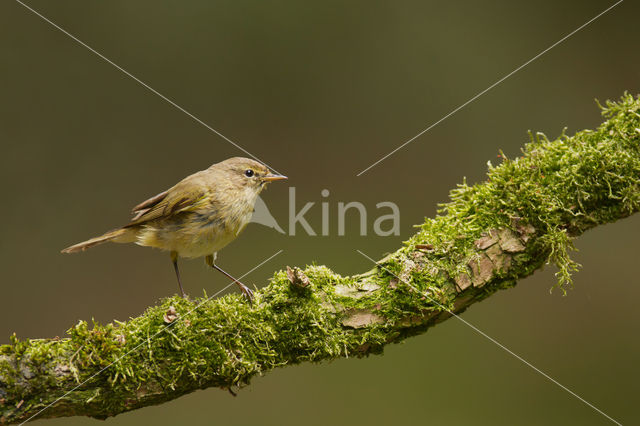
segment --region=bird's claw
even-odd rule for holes
[[[245,299],[248,301],[249,305],[251,305],[253,300],[254,300],[254,294],[252,290],[246,286],[245,285],[241,285],[241,290]]]

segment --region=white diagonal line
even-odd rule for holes
[[[355,250],[360,254],[371,261],[379,267],[406,284],[417,293],[421,294],[472,329],[511,355],[543,376],[550,381],[558,386],[596,411],[617,425],[622,426],[620,423],[592,404],[538,368],[484,332],[458,315],[441,304],[436,300],[430,297],[428,293],[422,292],[408,282],[399,277],[395,274],[379,264],[373,259],[361,251],[359,250]]]
[[[19,0],[15,1],[24,7],[57,29],[114,67],[162,99],[220,137],[244,153],[267,166],[273,171],[281,175],[281,173],[260,159],[232,140],[227,137],[175,102],[153,88],[146,83],[99,52],[44,16],[40,13]]]
[[[149,341],[150,339],[155,337],[182,320],[202,305],[218,295],[235,283],[236,281],[233,281],[220,290],[197,305],[192,309],[169,324],[118,358],[70,390],[31,416],[23,422],[18,425],[21,426],[33,419],[62,399],[82,386],[109,368],[115,363],[120,361]],[[269,257],[238,278],[238,281],[248,275],[278,255],[284,251],[280,250]]]
[[[500,79],[459,106],[414,136],[360,172],[355,176],[360,176],[372,168],[412,142],[439,124],[465,107],[498,85],[531,63],[587,26],[599,18],[624,1],[620,0],[606,9],[565,36],[524,63]]]

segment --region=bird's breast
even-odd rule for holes
[[[252,207],[235,205],[228,208],[216,208],[202,209],[192,212],[185,212],[165,220],[152,223],[144,226],[138,234],[138,245],[154,247],[170,251],[176,251],[182,257],[201,257],[215,253],[233,241],[242,231],[250,221],[252,213]]]

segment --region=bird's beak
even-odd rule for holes
[[[289,179],[285,176],[276,174],[267,174],[269,175],[265,175],[262,179],[266,182],[270,182],[280,180],[284,180]]]

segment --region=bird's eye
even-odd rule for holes
[[[253,177],[254,175],[254,171],[252,169],[248,169],[244,172],[245,176],[249,177]]]

